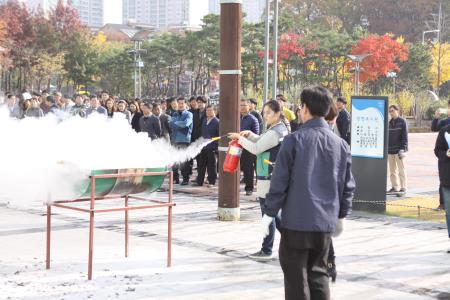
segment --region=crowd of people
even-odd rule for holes
[[[276,99],[267,101],[259,111],[257,99],[240,99],[240,132],[229,133],[227,137],[238,141],[243,148],[241,163],[242,181],[246,195],[251,196],[255,188],[263,217],[263,224],[266,229],[260,250],[249,256],[257,261],[271,260],[276,228],[281,231],[280,260],[285,276],[286,297],[296,299],[306,291],[299,289],[297,274],[301,270],[306,270],[303,276],[313,276],[312,281],[317,288],[310,288],[309,294],[317,293],[317,299],[326,299],[328,291],[324,275],[335,280],[337,275],[334,248],[330,232],[342,232],[342,221],[350,210],[355,185],[351,172],[350,144],[351,140],[351,115],[347,110],[347,100],[340,96],[334,101],[328,91],[320,87],[311,87],[302,92],[300,106],[292,106],[282,94],[278,95]],[[220,117],[216,107],[209,105],[205,96],[169,98],[162,101],[122,100],[104,91],[97,95],[75,95],[72,100],[58,92],[37,94],[24,93],[18,96],[7,94],[4,106],[8,109],[10,117],[19,119],[28,118],[40,118],[49,114],[60,114],[85,118],[95,113],[110,118],[124,118],[136,132],[145,132],[151,140],[164,139],[177,148],[184,149],[202,137],[208,139],[219,136]],[[401,108],[397,105],[390,105],[388,109],[390,117],[388,132],[388,161],[391,186],[387,193],[405,195],[407,188],[407,178],[405,160],[408,149],[408,130],[407,121],[401,117]],[[194,160],[173,166],[175,184],[213,187],[218,179],[218,141],[204,147],[195,159],[197,167],[197,177],[192,182]],[[440,132],[436,142],[435,153],[439,161],[440,189],[440,209],[450,208],[450,100],[447,119],[440,119],[441,114],[437,111],[431,130]],[[314,207],[314,189],[320,189],[320,194],[328,193],[330,207]],[[302,195],[312,203],[311,207],[304,207],[293,199],[291,195]],[[319,212],[320,222],[306,214],[298,219],[298,211],[312,211]],[[329,185],[317,185],[307,178],[319,178],[329,181]],[[309,254],[315,257],[314,265],[297,259]],[[313,147],[325,142],[336,151],[322,152],[321,147]],[[333,165],[324,162],[323,157],[337,163]],[[332,182],[338,182],[339,191],[335,191]],[[450,212],[447,211],[447,224],[450,224]],[[286,184],[294,180],[296,185]]]

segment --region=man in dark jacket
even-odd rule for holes
[[[162,137],[169,142],[170,142],[170,133],[171,135],[170,121],[171,117],[166,114],[162,111],[161,104],[157,102],[153,104],[153,109],[152,111],[154,116],[158,117],[160,121],[161,127],[161,137]]]
[[[150,104],[146,103],[144,104],[143,105],[143,115],[140,119],[139,122],[139,126],[141,130],[141,132],[147,132],[148,136],[153,140],[157,139],[157,138],[161,137],[161,124],[159,118],[153,115],[151,109]]]
[[[241,165],[241,170],[243,171],[245,187],[246,195],[250,196],[253,192],[254,186],[254,175],[256,167],[256,156],[244,149],[242,153],[240,161]],[[240,132],[244,131],[249,130],[255,134],[260,135],[260,129],[258,121],[250,112],[250,101],[248,100],[242,99],[240,104],[241,116]]]
[[[405,168],[405,163],[406,153],[408,150],[408,132],[406,120],[400,117],[400,107],[397,105],[391,105],[389,108],[389,112],[391,119],[389,122],[389,135],[388,156],[388,160],[390,173],[390,177],[392,188],[387,193],[406,193],[407,185],[407,176]]]
[[[45,100],[44,98],[45,104],[48,108],[49,107],[47,114],[51,113],[52,114],[56,115],[58,113],[59,109],[59,108],[56,103],[54,96],[47,96]]]
[[[434,132],[438,132],[443,128],[448,125],[450,125],[450,100],[448,101],[447,118],[443,119],[441,119],[441,112],[439,108],[435,113],[435,117],[432,122],[431,129]],[[442,190],[440,186],[439,189],[439,193],[440,197],[439,198],[440,204],[437,209],[444,209],[444,204]]]
[[[260,132],[262,132],[263,124],[263,120],[261,115],[257,110],[257,100],[253,98],[251,98],[249,99],[250,103],[250,114],[251,114],[256,118],[257,118],[259,124],[260,130]]]
[[[431,129],[434,132],[438,132],[444,127],[448,125],[450,125],[450,100],[448,101],[447,118],[443,119],[441,119],[441,114],[440,109],[435,112],[435,117],[432,122]]]
[[[439,163],[438,164],[439,171],[440,187],[443,199],[446,212],[446,222],[448,231],[448,235],[450,239],[450,148],[450,124],[441,129],[437,138],[435,147],[434,151]],[[450,249],[446,251],[450,254]]]
[[[336,121],[336,125],[339,132],[339,134],[350,146],[350,124],[351,120],[349,112],[346,109],[347,102],[345,98],[343,97],[339,97],[338,96],[336,105],[338,109],[339,113]]]
[[[208,187],[214,186],[217,180],[216,153],[218,149],[218,142],[216,141],[209,144],[203,148],[198,158],[198,175],[196,183],[194,185],[198,186],[202,186],[204,182],[205,173],[208,172]],[[210,105],[206,107],[206,117],[203,121],[202,126],[202,137],[206,139],[210,139],[219,136],[219,120],[215,116],[214,106]]]
[[[279,252],[280,263],[284,274],[285,298],[289,300],[305,299],[324,300],[330,299],[329,282],[327,271],[328,251],[332,235],[337,236],[343,231],[343,219],[350,213],[355,184],[351,171],[351,154],[348,144],[332,132],[324,118],[328,113],[333,100],[329,91],[322,87],[316,86],[304,89],[301,95],[302,110],[301,114],[303,123],[299,130],[285,137],[277,157],[263,211],[262,228],[264,235],[268,235],[268,225],[281,209],[281,238]]]

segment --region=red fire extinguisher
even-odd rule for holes
[[[224,172],[230,173],[234,173],[237,170],[241,154],[242,154],[242,147],[238,142],[237,140],[232,140],[229,144],[229,146],[223,167]]]

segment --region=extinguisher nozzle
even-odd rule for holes
[[[270,160],[264,159],[263,162],[268,165],[274,165],[274,163],[269,161]]]
[[[222,135],[224,136],[214,137],[210,139],[213,141],[217,141],[225,137],[227,137],[227,135]]]

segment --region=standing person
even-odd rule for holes
[[[198,108],[200,112],[200,116],[202,120],[202,125],[203,123],[203,119],[206,118],[206,111],[207,101],[205,97],[201,95],[197,97]]]
[[[108,92],[104,90],[104,91],[101,92],[100,97],[101,97],[100,102],[102,106],[106,107],[106,102],[110,97]]]
[[[201,152],[198,157],[198,174],[196,182],[192,185],[197,186],[203,186],[206,170],[208,173],[208,187],[211,187],[215,185],[217,178],[217,174],[216,153],[218,149],[218,141],[214,141],[203,148]],[[215,113],[214,108],[211,104],[206,107],[206,118],[203,119],[202,126],[202,137],[206,139],[210,139],[219,136],[219,120],[215,117]]]
[[[190,107],[189,112],[191,112],[193,117],[193,127],[192,131],[191,140],[192,143],[199,139],[201,137],[202,125],[202,115],[199,108],[198,107],[198,103],[196,97],[191,97],[189,100],[189,105]],[[189,161],[190,170],[189,168],[189,171],[192,176],[192,171],[194,163],[193,164],[194,160],[193,159]],[[199,161],[199,156],[198,154],[195,158],[198,167]]]
[[[12,94],[9,94],[7,97],[7,102],[6,106],[9,112],[9,115],[11,118],[20,119],[23,117],[23,113],[17,100],[16,96]]]
[[[57,106],[58,106],[59,111],[60,110],[64,108],[64,104],[63,100],[62,93],[58,91],[56,91],[53,93],[53,97]]]
[[[336,122],[337,131],[334,132],[339,135],[342,138],[350,145],[350,137],[351,133],[350,132],[351,128],[350,124],[351,120],[349,112],[346,109],[347,102],[345,98],[343,97],[339,97],[338,96],[336,105],[339,113]]]
[[[161,99],[161,113],[164,113],[165,115],[167,108],[167,101],[163,99],[162,101]]]
[[[275,163],[281,144],[285,138],[289,133],[287,128],[282,120],[284,117],[282,113],[280,104],[275,100],[270,100],[264,105],[263,112],[264,118],[268,128],[263,134],[257,135],[250,131],[244,131],[239,134],[235,133],[228,134],[230,138],[238,140],[240,145],[246,150],[257,156],[257,196],[259,200],[262,212],[265,202],[266,194],[269,192],[270,182],[273,169],[273,163]],[[280,229],[280,217],[276,215],[269,226],[269,234],[263,240],[261,248],[258,252],[250,255],[249,258],[259,261],[267,261],[272,259],[272,250],[275,237],[275,231]]]
[[[303,90],[301,94],[301,114],[303,125],[299,130],[287,136],[284,140],[277,157],[271,179],[270,187],[263,210],[264,214],[262,221],[263,236],[269,235],[269,225],[281,209],[281,239],[279,249],[279,257],[284,276],[285,299],[290,300],[306,299],[323,300],[330,300],[329,282],[327,271],[327,259],[331,236],[338,236],[343,230],[343,219],[350,213],[355,184],[351,171],[351,154],[348,144],[332,132],[324,118],[328,113],[333,100],[329,90],[319,86],[313,86]]]
[[[24,115],[25,117],[29,117],[40,118],[44,116],[44,114],[43,110],[39,107],[39,103],[37,99],[35,98],[31,98],[31,105],[27,110]]]
[[[327,267],[327,272],[329,277],[331,277],[333,283],[336,281],[337,275],[336,262],[335,264],[336,259],[334,247],[333,240],[331,240],[328,254]],[[340,137],[344,140],[342,136],[340,136],[338,128],[336,123],[338,118],[339,112],[336,104],[333,102],[330,107],[330,108],[329,112],[325,118],[330,128],[336,135]]]
[[[172,107],[173,109],[177,108],[177,111],[174,112],[171,117],[170,126],[172,130],[172,142],[176,147],[180,149],[187,148],[191,142],[191,138],[193,127],[193,118],[192,113],[187,110],[186,102],[184,97],[179,97],[176,102],[177,104],[172,103]],[[183,179],[180,185],[188,185],[189,183],[190,169],[189,162],[185,162],[180,165],[181,173]],[[179,179],[178,166],[173,167],[174,182],[179,184]]]
[[[70,113],[72,106],[74,105],[72,101],[69,96],[65,95],[62,100],[63,105],[60,110],[66,113]]]
[[[107,110],[107,114],[108,118],[113,118],[116,111],[116,109],[115,104],[113,99],[109,98],[105,101],[105,106]]]
[[[256,99],[252,98],[249,99],[250,103],[250,112],[258,121],[260,130],[262,133],[263,124],[263,120],[261,115],[257,110],[257,104],[258,104]]]
[[[130,125],[131,123],[131,115],[130,111],[127,110],[127,104],[125,100],[120,100],[117,105],[118,111],[116,111],[127,120]]]
[[[140,132],[141,131],[140,128],[139,121],[143,114],[141,113],[139,105],[137,101],[133,101],[129,106],[131,115],[131,123],[132,127],[136,132]]]
[[[245,149],[244,149],[241,156],[240,162],[244,177],[245,189],[246,195],[249,196],[253,194],[254,184],[254,176],[256,165],[256,156]],[[258,135],[260,134],[260,129],[258,121],[250,112],[250,101],[248,100],[242,99],[240,104],[241,122],[240,131],[251,131],[253,134]]]
[[[152,140],[154,140],[160,137],[161,137],[161,125],[159,120],[156,116],[152,115],[152,112],[150,104],[145,103],[143,106],[143,115],[140,119],[139,122],[139,126],[141,130],[141,132],[146,132],[151,139]]]
[[[57,104],[56,100],[54,96],[48,96],[46,97],[48,98],[44,99],[45,105],[49,108],[47,114],[49,114],[50,113],[55,115],[58,114],[59,110],[59,106],[57,106]]]
[[[405,194],[407,187],[407,176],[405,166],[405,161],[406,153],[408,150],[408,132],[406,120],[400,117],[400,107],[397,105],[391,105],[389,108],[389,112],[391,119],[389,122],[389,134],[388,157],[391,184],[392,188],[387,193],[398,193]]]
[[[189,107],[190,105],[189,113],[190,111],[193,117],[193,127],[192,131],[191,142],[195,142],[201,135],[202,118],[200,110],[198,107],[198,103],[196,98],[195,97],[191,97],[189,101]]]
[[[439,109],[435,112],[435,116],[432,122],[431,129],[434,132],[438,132],[444,127],[448,125],[450,125],[450,100],[448,101],[447,118],[443,119],[441,119],[441,113]]]
[[[76,94],[75,97],[75,104],[71,107],[70,114],[73,116],[77,115],[83,118],[86,116],[86,108],[84,104],[83,96],[79,94]]]
[[[283,109],[282,111],[286,118],[288,122],[289,122],[293,121],[296,117],[293,111],[289,109],[289,104],[286,98],[281,94],[280,94],[276,96],[276,100],[279,101],[279,102]]]
[[[446,221],[449,239],[450,237],[450,148],[450,124],[441,129],[438,135],[435,146],[434,152],[439,161],[438,165],[439,171],[440,187],[443,198],[445,211],[446,211]],[[450,247],[447,251],[447,253],[450,253]]]
[[[163,137],[166,141],[170,142],[170,133],[171,135],[170,121],[171,117],[167,115],[162,111],[161,104],[158,102],[153,104],[153,109],[152,111],[155,116],[159,118],[161,125],[161,137]]]
[[[301,118],[301,107],[299,106],[297,106],[295,110],[296,119],[290,122],[291,131],[292,133],[296,131],[300,128],[302,123]]]
[[[435,112],[435,117],[432,122],[431,128],[432,132],[438,132],[444,127],[448,125],[450,125],[450,100],[448,101],[447,118],[443,119],[441,119],[441,113],[439,109]],[[444,204],[442,190],[440,186],[439,188],[439,201],[440,203],[437,209],[444,209]]]
[[[173,97],[171,97],[166,100],[167,105],[166,114],[170,116],[178,110],[178,107],[176,99]]]
[[[107,116],[107,112],[106,108],[100,105],[100,102],[97,96],[95,94],[90,97],[90,107],[87,109],[86,114],[88,116],[95,112],[96,113],[106,116]]]

